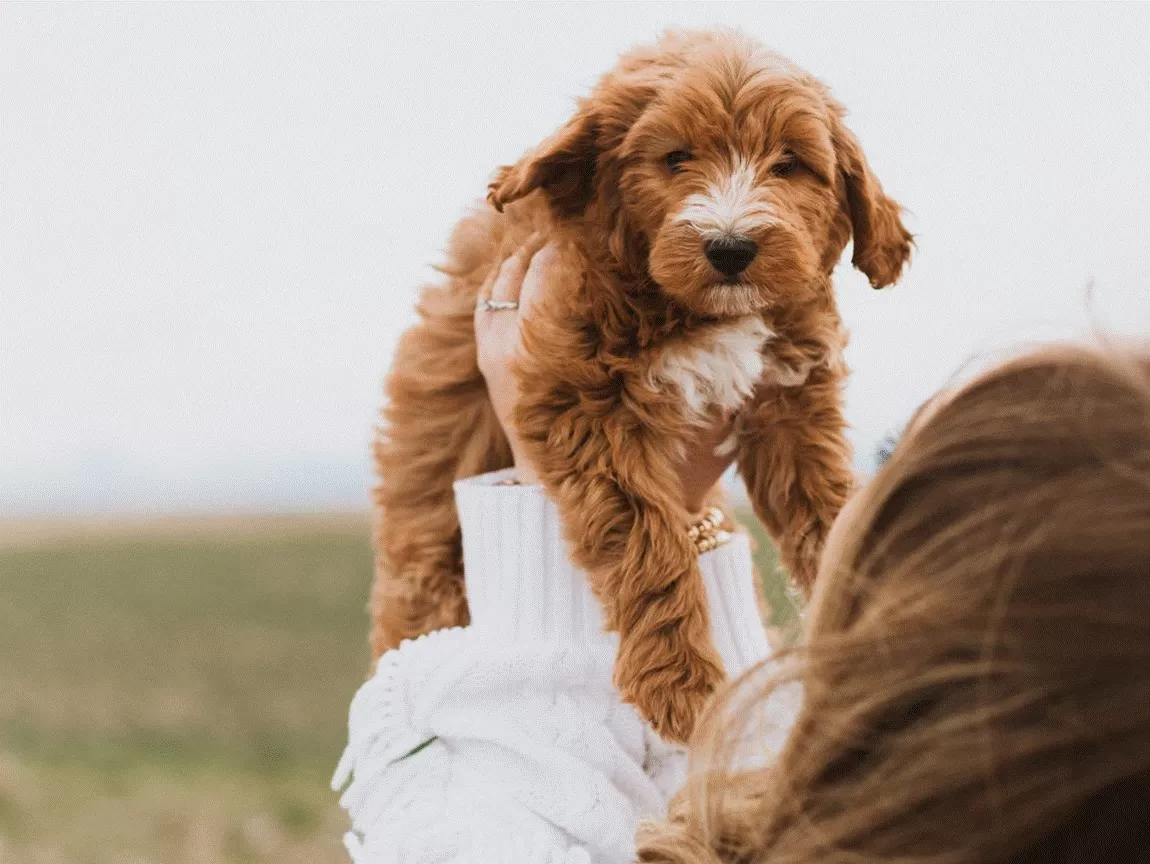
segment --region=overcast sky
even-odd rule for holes
[[[370,475],[367,452],[385,371],[420,282],[430,280],[451,226],[498,165],[512,161],[566,119],[574,103],[623,50],[672,26],[737,26],[795,60],[833,87],[888,192],[905,205],[919,250],[901,285],[877,294],[846,264],[836,275],[841,308],[852,334],[847,411],[862,464],[878,438],[971,361],[1027,339],[1084,333],[1093,322],[1124,332],[1150,334],[1150,8],[1145,5],[690,5],[215,5],[5,4],[0,31],[0,514],[366,506]]]

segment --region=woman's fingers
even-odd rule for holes
[[[518,341],[518,321],[542,293],[546,275],[545,271],[554,256],[553,247],[542,245],[542,236],[537,233],[530,236],[523,246],[502,262],[493,275],[488,278],[479,294],[480,301],[475,312],[475,325],[482,360],[493,354],[512,354]],[[519,303],[518,309],[485,309],[481,301],[485,299],[496,301]]]
[[[475,326],[480,367],[488,377],[508,371],[494,367],[508,365],[518,345],[518,324],[525,306],[535,302],[541,293],[549,258],[541,253],[542,236],[534,233],[522,247],[504,261],[484,285],[479,294],[480,299],[520,303],[519,309],[485,309],[480,301],[475,313]]]
[[[488,299],[513,302],[519,300],[519,293],[529,264],[534,254],[542,245],[542,236],[536,232],[517,250],[502,262],[493,277],[489,277],[489,284],[485,283],[479,295],[481,299]]]
[[[475,328],[480,369],[486,372],[490,361],[509,350],[509,343],[513,345],[516,335],[517,312],[505,310],[494,311],[484,308],[481,302],[475,310]],[[497,270],[484,286],[479,296],[481,300],[487,299],[508,301],[517,299],[522,278],[528,263],[520,251],[501,262]]]
[[[547,266],[554,254],[540,253],[543,238],[534,234],[516,253],[502,262],[481,288],[474,321],[479,368],[485,380],[489,397],[510,444],[519,477],[522,482],[536,482],[530,465],[520,456],[520,447],[512,419],[517,398],[517,384],[513,372],[514,357],[519,345],[519,324],[523,315],[543,292]],[[520,304],[516,309],[486,309],[482,303],[484,299]]]
[[[490,299],[501,301],[514,301],[518,300],[521,284],[529,263],[529,257],[524,249],[520,249],[504,261],[500,266],[493,284]]]
[[[523,280],[519,297],[519,307],[518,311],[520,319],[528,317],[532,308],[536,305],[544,290],[547,269],[554,263],[557,256],[555,245],[547,244],[533,254]]]

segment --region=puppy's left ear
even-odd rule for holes
[[[835,122],[833,138],[840,171],[845,181],[846,201],[853,233],[853,265],[867,275],[873,288],[881,288],[896,282],[911,253],[913,237],[900,220],[901,207],[884,193],[878,180],[869,167],[861,146],[854,134],[840,122]]]
[[[559,130],[521,158],[515,165],[500,168],[488,189],[487,199],[497,211],[502,212],[504,206],[527,195],[536,189],[544,190],[556,214],[562,216],[579,215],[594,196],[594,177],[598,152],[596,145],[598,127],[587,105],[581,105],[579,111]]]

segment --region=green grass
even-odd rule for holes
[[[0,550],[0,729],[0,834],[18,861],[37,854],[67,862],[346,861],[339,838],[346,826],[327,783],[344,742],[347,705],[367,666],[365,603],[371,568],[366,519],[286,520],[249,535],[232,531],[153,532],[26,545]]]
[[[320,863],[347,861],[339,838],[347,824],[327,783],[345,740],[347,706],[367,667],[365,603],[370,583],[371,559],[366,518],[284,518],[231,527],[223,523],[49,535],[0,546],[0,861],[64,864],[215,864],[263,861]],[[796,619],[794,603],[778,578],[769,543],[760,538],[758,559],[777,629],[789,633]]]
[[[788,577],[778,560],[777,551],[765,529],[748,509],[737,511],[737,519],[752,537],[752,547],[755,567],[760,579],[766,604],[766,623],[772,637],[772,643],[778,645],[791,643],[798,635],[802,602],[800,595],[791,585]]]

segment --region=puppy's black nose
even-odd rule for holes
[[[727,237],[709,241],[705,245],[705,253],[712,266],[726,277],[732,279],[742,273],[754,259],[758,250],[757,244],[750,239],[739,237]]]

